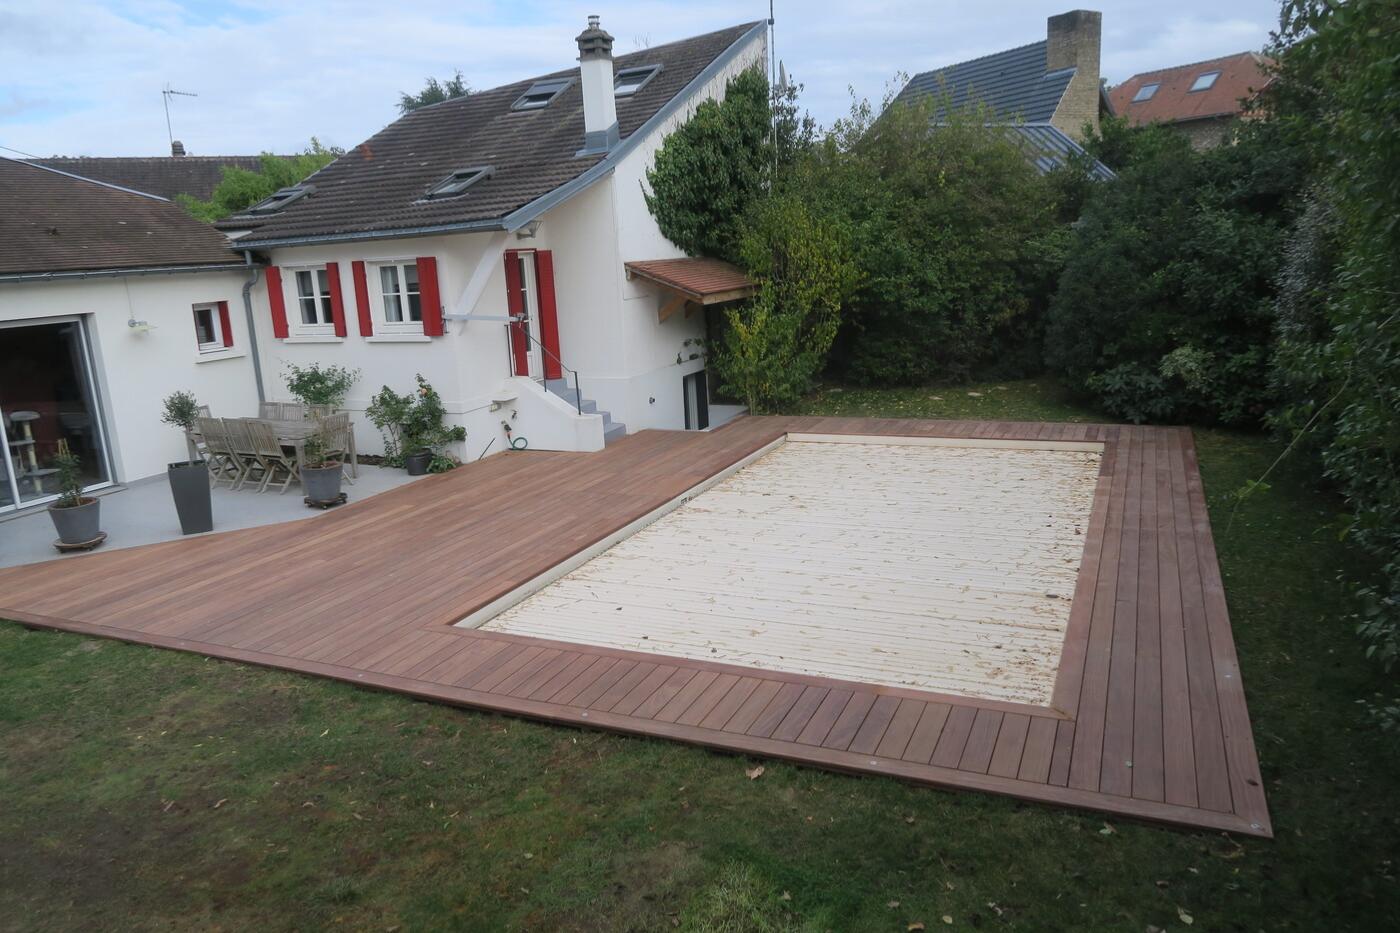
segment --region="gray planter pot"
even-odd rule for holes
[[[183,535],[213,531],[211,494],[207,464],[202,460],[168,464],[167,473]]]
[[[61,542],[65,544],[81,544],[92,541],[98,537],[100,530],[100,501],[93,497],[84,497],[78,506],[63,508],[50,506],[48,510]]]
[[[427,473],[433,456],[432,450],[424,449],[405,456],[405,467],[408,475],[423,475]]]
[[[337,499],[340,494],[342,475],[342,465],[338,463],[320,468],[303,467],[300,472],[306,497],[313,502],[330,502]]]

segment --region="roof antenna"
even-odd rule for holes
[[[173,131],[171,125],[169,106],[170,100],[172,96],[198,97],[197,93],[185,92],[173,89],[167,81],[162,91],[167,127],[168,135],[172,153],[174,152],[174,144]]]

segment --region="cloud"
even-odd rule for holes
[[[569,66],[577,53],[572,42],[588,12],[598,12],[624,52],[767,16],[767,5],[746,0],[582,4],[546,2],[310,0],[288,5],[280,0],[125,0],[113,3],[0,0],[0,144],[39,154],[150,155],[169,151],[160,90],[167,85],[199,95],[171,101],[173,131],[194,155],[300,150],[314,134],[327,144],[353,146],[395,118],[398,92],[417,90],[428,75],[446,76],[459,67],[473,87],[489,87]],[[1023,0],[986,4],[884,0],[860,4],[779,0],[775,50],[795,79],[805,85],[804,104],[824,123],[848,110],[849,90],[877,100],[897,72],[913,73],[1044,38],[1045,18],[1067,5]],[[1117,81],[1134,72],[1262,46],[1277,16],[1277,0],[1243,0],[1229,4],[1190,0],[1167,4],[1123,0],[1105,5],[1104,74]]]

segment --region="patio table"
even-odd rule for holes
[[[304,445],[307,438],[316,433],[319,426],[315,419],[297,420],[290,420],[259,418],[249,418],[248,421],[258,421],[271,427],[281,445],[295,449],[297,463],[299,471],[304,465]],[[352,478],[358,478],[358,468],[353,423],[350,425],[348,441],[350,464],[350,474]]]

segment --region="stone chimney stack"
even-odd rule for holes
[[[1088,122],[1096,131],[1099,126],[1100,68],[1102,14],[1096,11],[1075,10],[1047,18],[1046,71],[1051,72],[1073,67],[1076,71],[1050,123],[1077,141],[1084,140],[1083,126]]]
[[[599,16],[589,15],[587,28],[577,37],[584,108],[585,138],[583,147],[578,154],[585,155],[607,152],[618,140],[612,52],[614,38],[601,28]]]
[[[171,142],[171,157],[184,157],[186,153],[183,143],[177,139]]]

